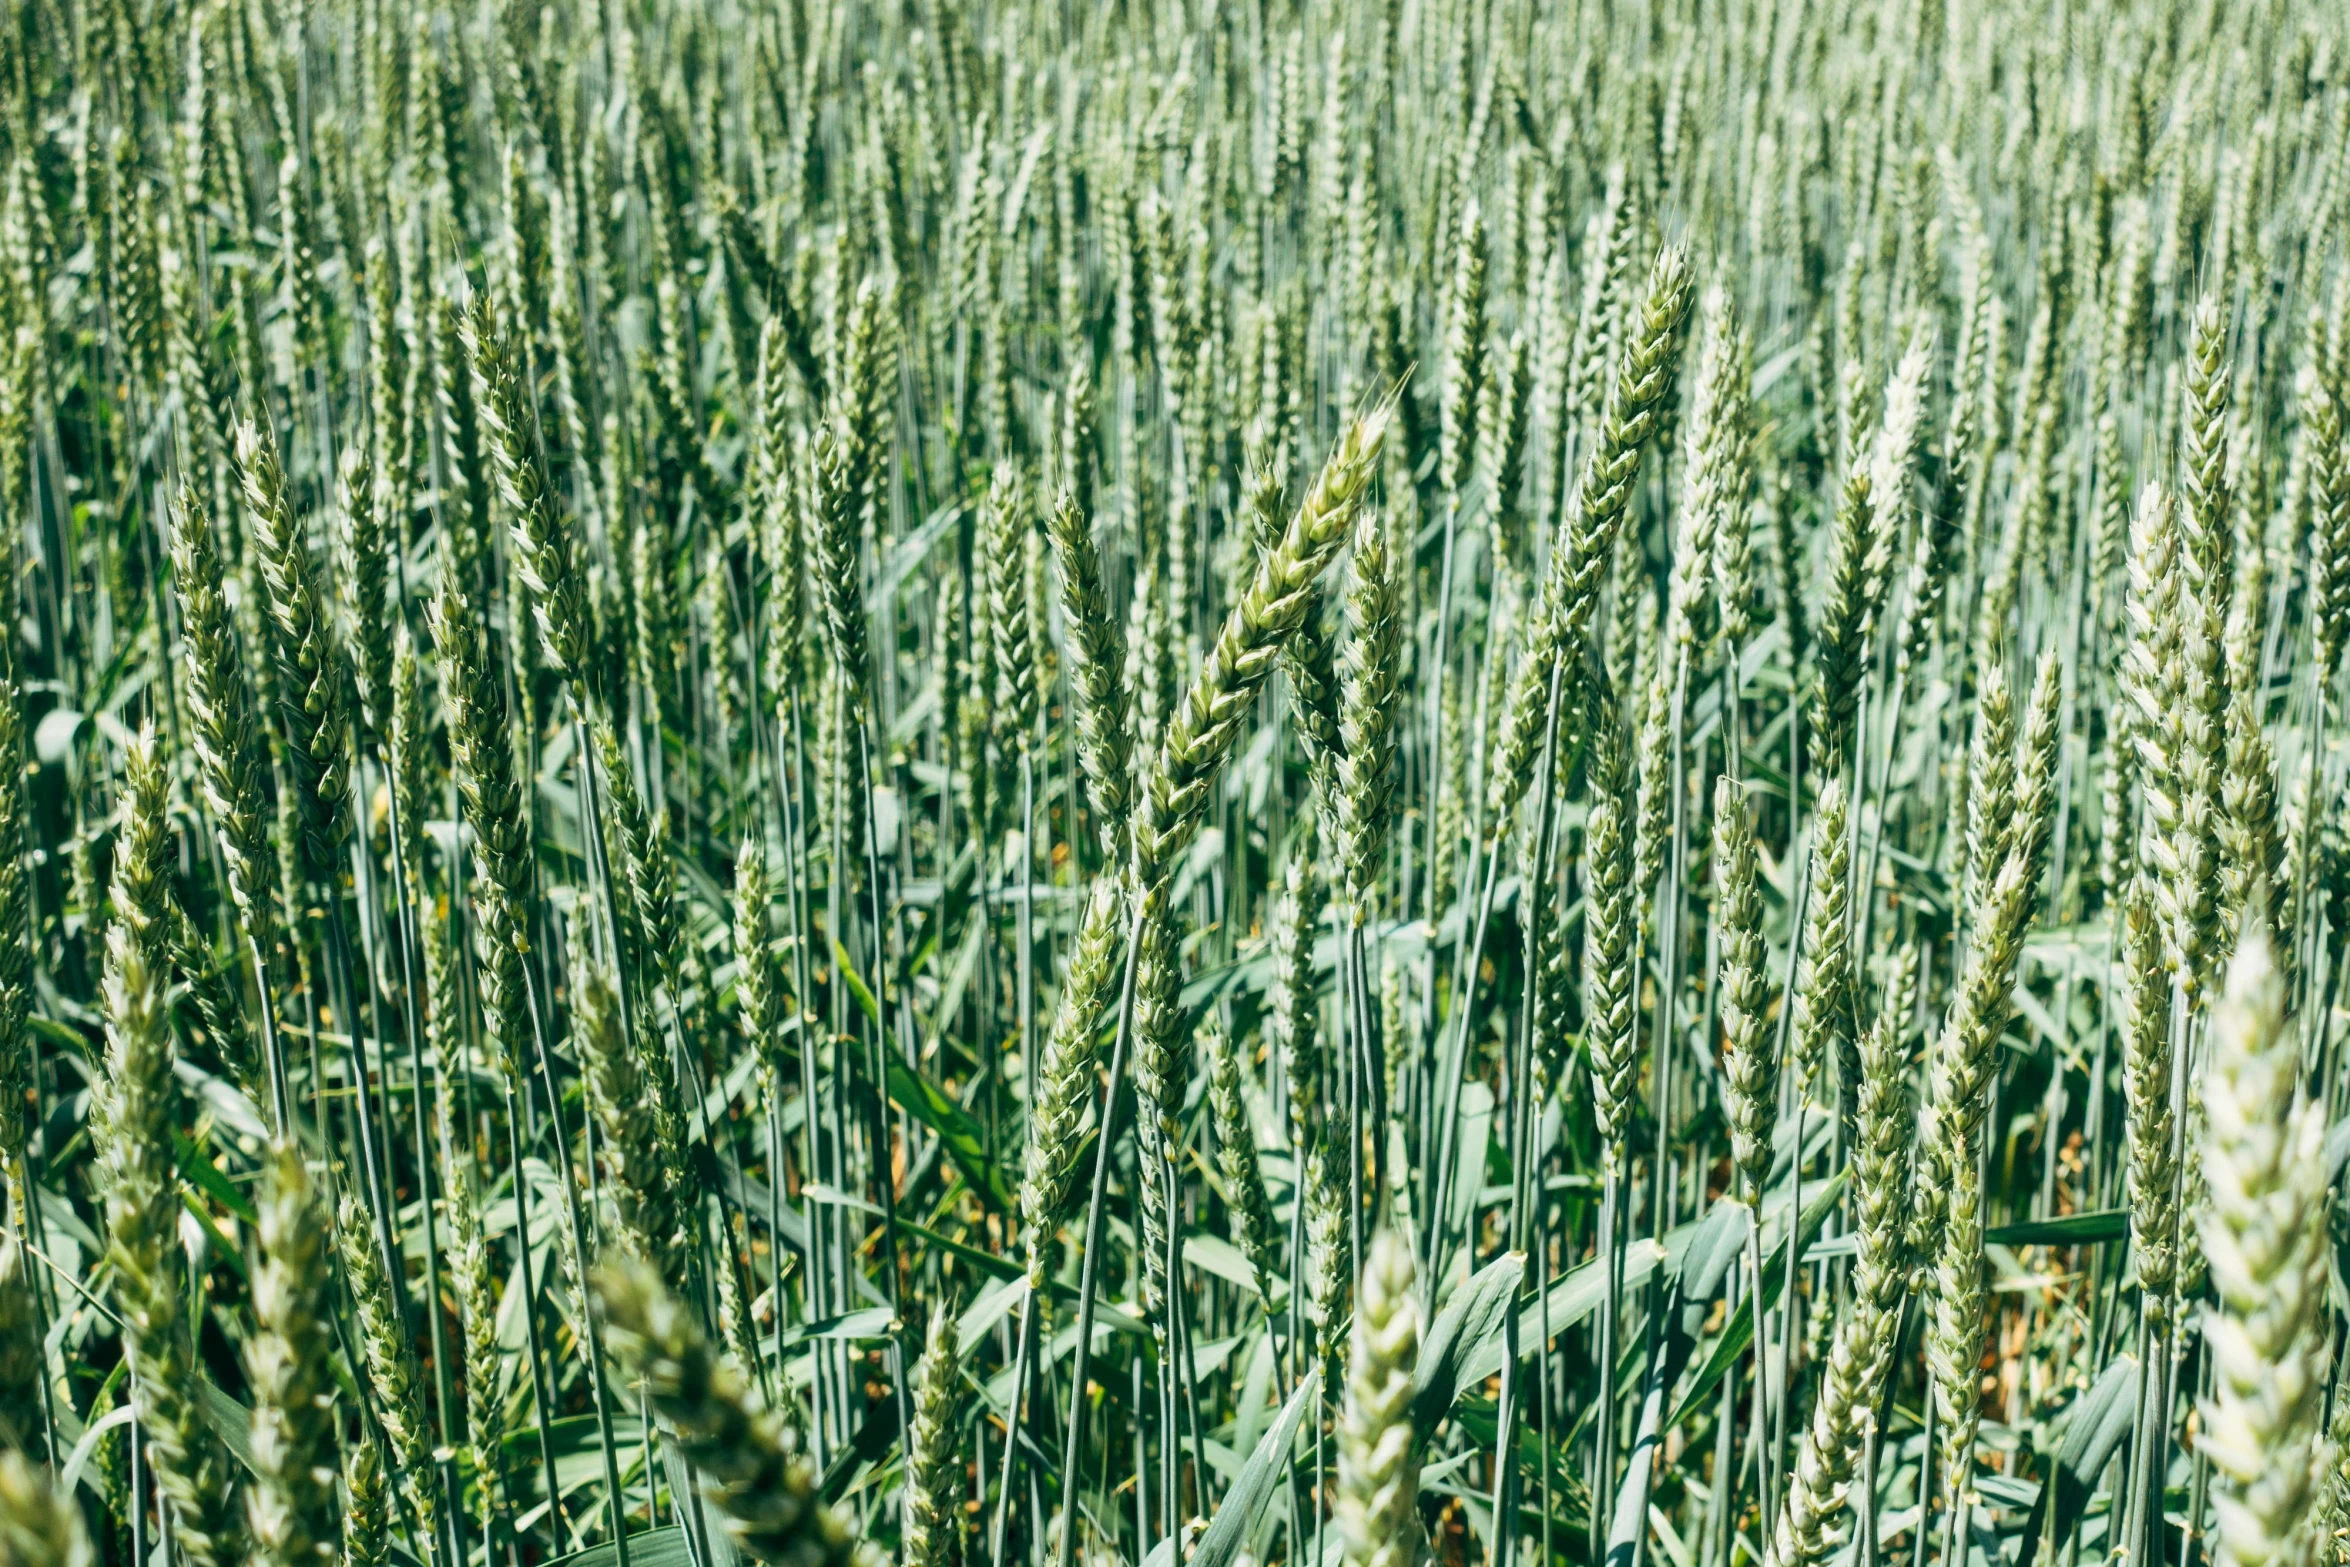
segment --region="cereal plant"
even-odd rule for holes
[[[2350,1205],[2350,689],[2350,14],[2313,1],[997,0],[19,0],[0,32],[0,1245],[0,1567],[884,1567],[2350,1567]]]

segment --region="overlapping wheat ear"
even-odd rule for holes
[[[459,326],[478,411],[488,433],[497,489],[511,523],[515,565],[552,670],[569,683],[583,704],[590,696],[592,630],[576,544],[549,474],[530,380],[516,329],[501,319],[488,291],[475,295]]]
[[[1338,1484],[1334,1510],[1344,1561],[1351,1567],[1404,1567],[1417,1559],[1424,1546],[1419,1512],[1419,1458],[1411,1406],[1422,1332],[1415,1266],[1409,1241],[1384,1227],[1371,1239],[1358,1284],[1344,1410],[1338,1429]]]
[[[959,1334],[954,1318],[943,1303],[933,1309],[925,1338],[925,1349],[914,1370],[914,1420],[906,1445],[904,1559],[909,1567],[943,1567],[954,1560],[959,1539],[963,1466],[956,1413],[961,1400]]]
[[[350,671],[341,641],[326,610],[304,530],[293,510],[275,439],[266,426],[249,420],[237,426],[233,454],[264,587],[264,625],[268,627],[287,777],[300,823],[306,873],[330,876],[348,829],[347,810],[352,788]]]
[[[1147,887],[1170,871],[1192,839],[1207,805],[1208,791],[1237,738],[1254,692],[1269,677],[1283,646],[1309,612],[1315,584],[1343,542],[1363,502],[1393,415],[1393,397],[1354,418],[1275,545],[1262,556],[1250,586],[1230,611],[1216,639],[1171,716],[1152,761],[1134,825],[1133,862],[1138,882]]]
[[[256,1392],[250,1434],[255,1484],[246,1496],[253,1543],[273,1562],[298,1562],[332,1554],[341,1545],[342,1529],[335,1479],[339,1419],[335,1405],[333,1295],[329,1259],[332,1232],[314,1194],[301,1149],[281,1139],[270,1151],[258,1204],[262,1264],[254,1278],[254,1309],[259,1332],[244,1345],[245,1368]]]
[[[71,1498],[61,1498],[54,1489],[52,1479],[20,1452],[0,1452],[0,1561],[15,1567],[88,1567],[94,1558],[79,1508]]]
[[[335,1218],[342,1258],[354,1310],[359,1350],[375,1400],[374,1410],[390,1451],[400,1496],[431,1559],[441,1555],[442,1494],[434,1455],[434,1429],[426,1401],[422,1369],[408,1333],[399,1289],[385,1267],[379,1241],[364,1206],[346,1195]]]
[[[1099,1041],[1117,986],[1125,901],[1114,875],[1097,876],[1088,896],[1043,1052],[1039,1091],[1032,1106],[1019,1198],[1030,1289],[1040,1292],[1051,1264],[1053,1233],[1068,1216],[1075,1196],[1085,1116],[1095,1097]]]
[[[1660,408],[1670,388],[1692,280],[1687,257],[1678,247],[1668,247],[1658,255],[1619,352],[1598,439],[1581,474],[1576,495],[1528,627],[1526,651],[1511,686],[1506,718],[1490,766],[1485,830],[1489,841],[1499,836],[1523,795],[1546,727],[1554,665],[1567,658],[1570,669],[1598,607],[1600,592],[1630,500],[1642,453],[1656,429]]]
[[[2200,1095],[2208,1122],[2201,1149],[2207,1195],[2196,1216],[2216,1301],[2204,1309],[2203,1332],[2213,1365],[2212,1392],[2201,1411],[2206,1434],[2199,1446],[2221,1475],[2214,1556],[2231,1567],[2307,1560],[2312,1542],[2309,1527],[2324,1449],[2319,1426],[2331,1368],[2325,1316],[2327,1242],[2323,1106],[2304,1093],[2295,1037],[2285,1018],[2285,993],[2256,907],[2212,1014],[2211,1046]]]
[[[1068,629],[1067,673],[1076,702],[1077,743],[1105,855],[1116,858],[1121,848],[1120,831],[1128,797],[1131,745],[1122,675],[1124,651],[1117,623],[1108,606],[1092,527],[1070,491],[1061,492],[1048,525],[1061,579],[1061,601]]]
[[[531,1010],[523,967],[530,944],[527,910],[533,890],[528,831],[522,811],[504,694],[490,666],[486,633],[479,612],[457,581],[453,567],[445,567],[432,607],[432,625],[441,663],[450,716],[450,749],[462,813],[473,839],[473,875],[469,884],[476,937],[477,971],[491,1063],[509,1085],[517,1080],[516,1055],[530,1039]]]
[[[174,583],[187,642],[191,745],[196,754],[206,808],[216,828],[228,889],[252,947],[264,955],[273,950],[274,910],[270,889],[274,875],[266,755],[226,587],[226,578],[209,512],[193,487],[183,484],[172,508]]]
[[[704,1477],[704,1494],[719,1513],[735,1547],[757,1561],[803,1567],[850,1567],[869,1555],[817,1491],[817,1476],[773,1415],[752,1410],[736,1373],[719,1363],[688,1306],[673,1296],[646,1264],[615,1257],[598,1270],[595,1281],[606,1340],[613,1355],[673,1431],[679,1451]]]
[[[103,1091],[97,1097],[96,1139],[102,1161],[109,1257],[115,1273],[113,1303],[125,1326],[135,1379],[133,1399],[160,1490],[172,1502],[176,1547],[198,1567],[234,1567],[246,1558],[246,1531],[230,1461],[203,1405],[178,1234],[181,1203],[175,1144],[178,1133],[178,1092],[172,1073],[173,1050],[165,1004],[165,979],[128,923],[110,925],[106,938],[107,1054]]]

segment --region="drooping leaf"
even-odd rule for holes
[[[1274,1426],[1261,1438],[1188,1559],[1186,1567],[1231,1567],[1248,1539],[1263,1508],[1287,1478],[1298,1428],[1307,1409],[1315,1403],[1320,1383],[1320,1369],[1314,1369],[1291,1394]]]
[[[1017,1200],[1002,1173],[988,1157],[983,1127],[954,1099],[901,1059],[892,1056],[886,1069],[889,1100],[939,1136],[943,1146],[968,1184],[994,1212],[1010,1212]]]
[[[1707,1360],[1666,1421],[1666,1430],[1676,1426],[1700,1405],[1744,1354],[1752,1340],[1754,1314],[1750,1311],[1733,1312],[1711,1357]],[[1805,1203],[1793,1244],[1805,1244],[1815,1234],[1839,1199],[1845,1182],[1845,1172],[1839,1172]],[[1786,1286],[1788,1238],[1783,1237],[1763,1264],[1763,1303],[1766,1311],[1778,1301]],[[1728,1260],[1717,1258],[1712,1260],[1726,1268]],[[1741,1230],[1738,1243],[1742,1246],[1745,1238]]]
[[[879,1026],[880,1020],[878,1003],[873,993],[859,973],[844,947],[836,939],[832,945],[837,970],[850,991],[853,998],[869,1022]]]
[[[2122,1238],[2128,1230],[2128,1209],[2112,1208],[1996,1227],[1985,1231],[1986,1244],[2012,1246],[2054,1246],[2091,1244]]]
[[[1502,1355],[1501,1331],[1525,1271],[1525,1254],[1512,1252],[1494,1260],[1459,1286],[1433,1321],[1420,1351],[1413,1402],[1414,1421],[1423,1435],[1433,1430],[1465,1390],[1481,1383],[1499,1369]]]
[[[2125,1352],[2107,1367],[2090,1389],[2075,1402],[2066,1418],[2065,1437],[2057,1453],[2051,1484],[2043,1486],[2033,1516],[2034,1527],[2026,1527],[2015,1567],[2031,1567],[2043,1546],[2052,1555],[2059,1554],[2084,1515],[2099,1476],[2127,1438],[2139,1403],[2138,1360]]]
[[[178,1168],[185,1179],[248,1224],[258,1222],[256,1213],[250,1202],[186,1135],[178,1133],[175,1138]]]
[[[627,1542],[630,1567],[691,1567],[693,1560],[689,1544],[682,1526],[669,1525],[630,1537]],[[616,1542],[606,1542],[550,1560],[546,1567],[618,1567],[619,1548]]]

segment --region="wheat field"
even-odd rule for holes
[[[2350,12],[2315,0],[473,0],[16,0],[0,45],[0,1165],[0,1567],[734,1567],[2340,1567],[2349,1561],[2350,1035]]]

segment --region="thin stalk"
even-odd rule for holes
[[[1007,1428],[997,1505],[991,1530],[990,1553],[991,1567],[1002,1567],[1009,1525],[1009,1514],[1018,1471],[1016,1455],[1020,1445],[1017,1429],[1026,1397],[1029,1418],[1034,1419],[1035,1409],[1030,1385],[1032,1360],[1035,1353],[1038,1330],[1038,1303],[1033,1293],[1023,1301],[1012,1383],[1011,1407],[1007,1413]]]
[[[557,1173],[565,1191],[575,1253],[584,1265],[591,1253],[562,1110],[562,1102],[544,1029],[533,966],[527,962],[522,966],[535,1050],[547,1100],[550,1127],[557,1158]],[[620,1493],[617,1461],[605,1371],[598,1347],[602,1340],[595,1324],[597,1306],[593,1290],[581,1295],[590,1337],[583,1354],[594,1397],[599,1446],[608,1496],[616,1499]],[[629,1567],[626,1518],[616,1506],[611,1507],[617,1567]]]
[[[401,970],[401,1000],[413,1095],[412,1115],[426,1282],[424,1310],[433,1362],[436,1423],[443,1448],[453,1449],[452,1405],[453,1397],[443,1319],[436,1223],[433,1215],[435,1166],[428,1133],[430,1114],[422,1057],[423,1027],[417,1006],[418,980],[415,970],[416,928],[402,841],[402,825],[396,787],[387,787],[398,953]],[[440,1465],[452,1561],[462,1564],[465,1559],[462,1498],[453,1454]]]
[[[1102,1100],[1083,1248],[1076,1342],[1072,1351],[1071,1390],[1062,1469],[1062,1522],[1055,1567],[1072,1567],[1077,1526],[1076,1492],[1082,1452],[1086,1406],[1086,1376],[1093,1328],[1107,1198],[1110,1153],[1116,1129],[1115,1116],[1127,1068],[1133,1025],[1142,913],[1139,895],[1127,934],[1119,1016]],[[1141,1475],[1140,1452],[1137,1448],[1137,1478]]]
[[[1508,1235],[1511,1250],[1523,1258],[1525,1245],[1525,1184],[1533,1163],[1533,1108],[1531,1069],[1538,994],[1536,957],[1542,917],[1551,912],[1546,894],[1551,879],[1559,732],[1565,675],[1565,659],[1552,663],[1542,756],[1536,767],[1534,786],[1541,791],[1534,837],[1535,861],[1520,901],[1526,913],[1524,994],[1506,1076],[1513,1176]],[[1504,1351],[1496,1420],[1493,1563],[1512,1563],[1517,1480],[1515,1426],[1518,1415],[1519,1314],[1513,1303],[1503,1314]]]
[[[549,1389],[546,1381],[531,1262],[529,1183],[525,1169],[520,1104],[511,1079],[503,1085],[516,1215],[518,1281],[523,1291],[523,1314],[543,1477],[548,1500],[550,1539],[559,1545],[566,1523],[557,1484]]]
[[[381,1132],[376,1125],[364,1051],[353,994],[352,971],[338,888],[330,885],[325,889],[329,956],[328,979],[334,1008],[346,1031],[361,1164],[366,1176],[364,1184],[395,1303],[404,1311],[406,1291],[405,1265],[397,1241],[385,1179],[386,1164]]]
[[[2302,816],[2298,838],[2294,886],[2304,889],[2312,888],[2311,867],[2316,828],[2323,793],[2324,755],[2329,708],[2329,671],[2320,668],[2314,672],[2313,712]],[[2316,939],[2322,900],[2304,892],[2295,911],[2297,928],[2292,937],[2304,994],[2314,979],[2315,962],[2307,945]],[[2305,1060],[2310,1058],[2308,1031],[2314,1026],[2322,1027],[2325,1020],[2304,1003],[2300,1010]]]
[[[1024,1094],[1033,1103],[1039,1067],[1036,1038],[1033,911],[1033,884],[1035,815],[1033,746],[1023,746],[1021,758],[1023,821],[1019,875],[1019,901],[1016,916],[1018,950],[1016,971],[1018,1023],[1021,1034]]]
[[[1429,796],[1427,819],[1431,845],[1431,863],[1426,881],[1431,890],[1436,886],[1433,853],[1453,853],[1451,845],[1437,846],[1432,839],[1437,823],[1442,820],[1441,809],[1446,777],[1444,704],[1449,676],[1450,637],[1456,561],[1459,502],[1456,492],[1446,496],[1436,621],[1433,634],[1432,688],[1428,706]],[[1443,911],[1431,907],[1426,911],[1431,923],[1440,917]]]
[[[1440,1151],[1428,1178],[1435,1183],[1429,1194],[1427,1218],[1423,1221],[1423,1265],[1432,1271],[1445,1235],[1443,1215],[1449,1200],[1453,1164],[1457,1157],[1457,1130],[1460,1103],[1465,1081],[1469,1030],[1475,995],[1475,975],[1481,959],[1494,900],[1502,845],[1498,833],[1487,843],[1486,864],[1481,880],[1472,939],[1456,969],[1453,1011],[1459,1020],[1443,1050],[1439,1070],[1445,1085],[1437,1131]]]

